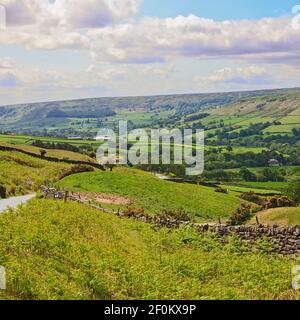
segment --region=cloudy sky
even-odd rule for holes
[[[300,86],[300,13],[300,1],[278,0],[94,0],[0,0],[0,105],[16,103],[107,96],[142,95],[227,91]]]

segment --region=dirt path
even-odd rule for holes
[[[12,197],[7,199],[4,199],[0,200],[0,213],[10,208],[16,208],[18,205],[23,204],[35,197],[35,194],[32,194],[28,195],[16,197]]]
[[[98,203],[111,204],[128,206],[132,204],[133,202],[129,199],[119,196],[107,194],[98,193],[90,192],[77,192],[72,194],[76,195],[74,196],[81,198],[82,200],[89,201],[93,201]]]

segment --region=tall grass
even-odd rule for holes
[[[20,195],[37,190],[42,183],[46,180],[53,181],[57,181],[63,171],[71,166],[63,163],[55,163],[42,160],[26,155],[16,152],[8,152],[0,151],[0,183],[6,187],[8,196]]]
[[[201,236],[189,228],[174,230],[160,229],[155,231],[151,225],[127,219],[123,220],[74,203],[66,203],[47,200],[35,200],[15,212],[9,212],[0,216],[0,265],[6,266],[8,287],[6,291],[0,291],[0,297],[6,299],[294,299],[298,296],[291,288],[291,268],[297,262],[291,258],[265,254],[261,251],[252,250],[235,237],[226,244],[222,244],[212,235]]]

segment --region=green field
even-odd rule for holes
[[[249,188],[263,189],[277,191],[281,191],[285,190],[288,186],[288,182],[239,182],[239,185],[242,186]]]
[[[290,124],[278,125],[274,125],[269,127],[264,130],[264,133],[291,133],[293,128],[300,128],[300,124],[299,123],[297,124]]]
[[[283,226],[290,225],[300,225],[300,207],[296,207],[294,208],[279,208],[271,209],[264,211],[258,213],[257,216],[259,220],[259,222],[265,225],[273,225],[275,224]],[[256,221],[254,217],[250,223],[254,223],[255,225]]]
[[[69,176],[58,183],[59,186],[72,191],[91,191],[123,196],[133,201],[133,207],[143,207],[148,213],[160,213],[164,210],[175,211],[182,209],[192,218],[194,218],[198,221],[217,221],[218,217],[228,218],[242,202],[237,193],[231,192],[228,194],[220,194],[215,192],[213,188],[206,187],[188,184],[178,184],[171,182],[161,180],[149,173],[138,170],[125,168],[117,168],[112,172],[97,172],[87,173]]]
[[[29,146],[32,141],[39,140],[43,142],[63,143],[67,143],[78,147],[81,146],[91,146],[95,148],[99,147],[99,142],[95,140],[77,140],[63,139],[48,137],[35,136],[13,135],[0,135],[0,142],[2,142],[17,145],[24,145],[28,144]]]
[[[262,189],[252,188],[243,187],[239,186],[225,185],[221,185],[221,187],[226,189],[230,191],[241,192],[241,193],[248,192],[254,192],[258,194],[271,194],[276,193],[280,194],[280,192],[275,190]]]
[[[75,203],[68,203],[45,200],[34,200],[15,212],[10,212],[0,215],[0,265],[5,266],[7,279],[7,290],[0,292],[0,299],[34,300],[43,299],[57,300],[62,299],[168,299],[172,300],[183,299],[216,299],[220,300],[255,299],[298,299],[297,292],[291,289],[291,269],[296,263],[296,259],[252,250],[235,238],[231,238],[228,243],[221,243],[211,235],[199,236],[193,229],[185,228],[170,231],[165,229],[153,230],[152,225],[125,219],[121,219],[109,214],[104,214]],[[264,248],[263,243],[259,243],[256,248]]]
[[[39,155],[40,155],[40,150],[42,149],[46,151],[46,157],[61,159],[65,159],[78,161],[82,161],[87,162],[96,163],[96,160],[86,155],[75,152],[65,150],[49,149],[41,148],[29,145],[21,144],[16,144],[16,145],[4,142],[0,142],[0,146],[18,149],[24,151]]]
[[[64,163],[56,163],[31,157],[18,152],[8,152],[0,151],[0,181],[2,185],[4,185],[7,191],[7,196],[22,195],[37,190],[46,180],[54,182],[58,180],[62,173],[71,166]],[[29,178],[30,183],[25,182]]]

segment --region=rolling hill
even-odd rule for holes
[[[150,124],[159,124],[165,122],[166,118],[170,117],[170,123],[175,123],[184,116],[196,113],[207,108],[239,104],[246,99],[253,97],[259,101],[259,97],[264,96],[271,96],[281,94],[298,93],[299,89],[283,89],[279,90],[272,90],[241,92],[202,94],[173,95],[165,96],[137,97],[111,98],[98,98],[67,101],[59,101],[18,105],[0,106],[0,128],[1,132],[10,131],[17,133],[35,133],[47,130],[52,132],[59,129],[59,136],[65,136],[74,133],[78,134],[83,133],[87,134],[89,130],[95,131],[100,124],[111,125],[111,121],[115,121],[121,118],[130,120],[141,126],[146,126]]]

